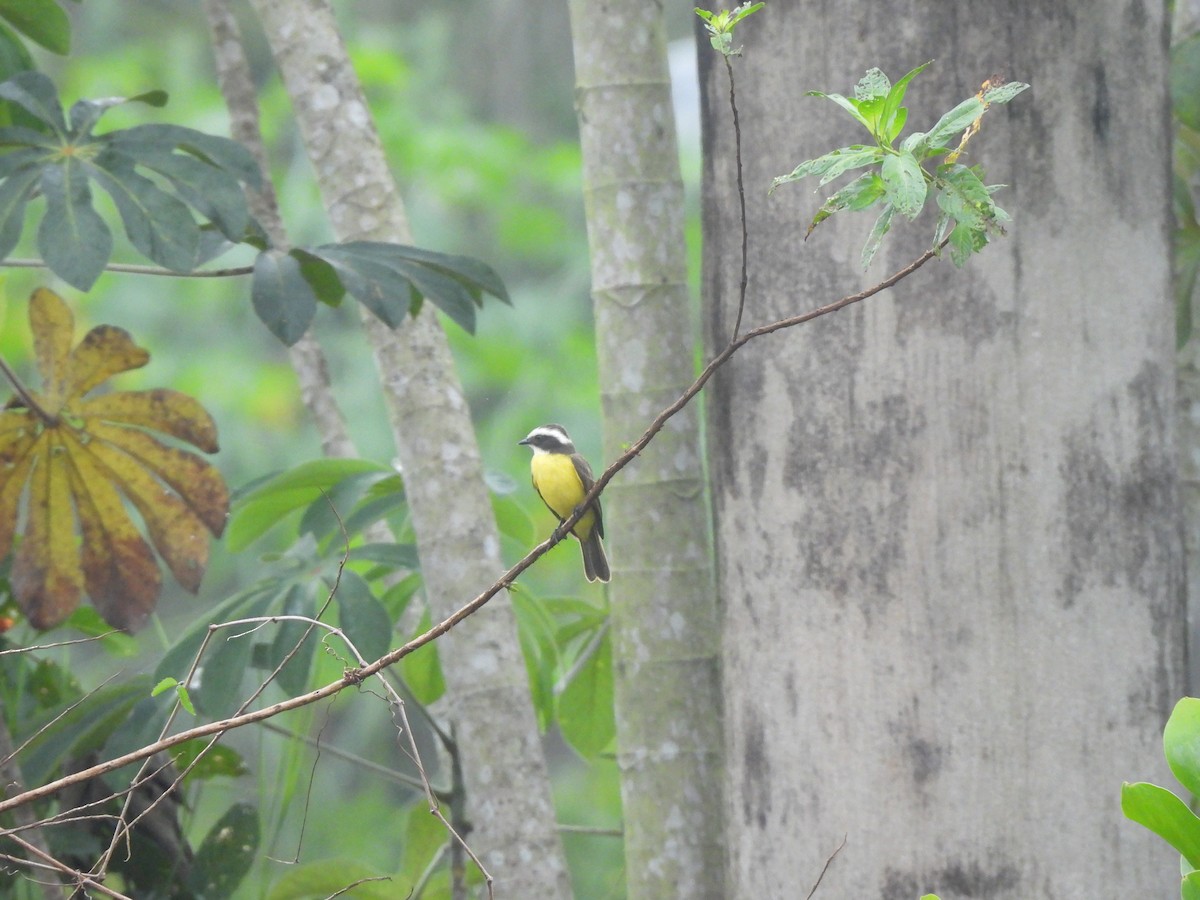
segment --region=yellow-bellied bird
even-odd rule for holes
[[[591,468],[575,447],[564,427],[555,423],[534,428],[519,444],[529,446],[533,453],[531,464],[532,484],[541,498],[560,523],[573,513],[595,481]],[[570,530],[581,545],[586,579],[591,581],[609,582],[610,570],[602,543],[603,531],[602,511],[599,500],[595,500]]]

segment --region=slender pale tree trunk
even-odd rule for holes
[[[710,424],[719,581],[726,616],[725,679],[731,898],[803,896],[833,849],[848,836],[817,896],[904,900],[933,890],[948,898],[1165,897],[1178,892],[1177,856],[1119,814],[1121,780],[1163,777],[1160,729],[1184,686],[1184,598],[1175,457],[1164,4],[905,3],[882,6],[860,1],[835,5],[773,4],[738,28],[740,121],[746,138],[751,260],[748,324],[813,307],[859,288],[858,253],[872,220],[826,222],[803,244],[804,229],[820,201],[806,188],[765,193],[769,180],[807,157],[866,137],[834,104],[802,96],[808,88],[846,93],[870,65],[896,76],[935,56],[935,67],[909,87],[911,128],[922,129],[999,69],[1035,89],[987,118],[967,161],[983,163],[1015,218],[1010,234],[960,272],[938,263],[879,298],[743,352],[714,380]],[[738,235],[725,67],[709,56],[703,75],[707,126],[706,283],[713,333],[722,341],[735,315]],[[865,281],[876,282],[929,245],[930,219],[893,244]]]
[[[697,409],[693,406],[679,414],[605,492],[606,527],[614,572],[610,591],[614,645],[614,692],[624,819],[628,897],[650,900],[669,897],[720,898],[724,888],[720,782],[721,725],[718,670],[719,640]],[[602,4],[572,0],[571,15],[599,363],[605,417],[606,457],[611,459],[693,380],[695,356],[686,280],[683,197],[660,4],[634,0]]]
[[[497,896],[508,898],[552,898],[569,896],[569,882],[550,795],[550,787],[510,605],[502,595],[439,642],[468,794],[467,815],[474,829],[468,839],[497,879]],[[468,409],[443,332],[428,303],[423,313],[394,332],[368,314],[364,320],[381,374],[415,528],[427,597],[435,619],[449,614],[500,573],[499,544]],[[288,91],[338,238],[411,242],[410,226],[360,88],[326,0],[253,0]]]

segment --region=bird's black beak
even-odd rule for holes
[[[528,437],[524,439],[523,439],[518,442],[518,445],[528,445],[529,443],[529,439]]]

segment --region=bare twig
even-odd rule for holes
[[[120,273],[181,278],[217,278],[243,276],[253,274],[253,266],[244,266],[205,270],[195,270],[183,272],[152,266],[133,264],[110,263],[104,266],[104,271]],[[0,266],[18,268],[48,268],[47,263],[40,259],[8,258],[0,262]]]
[[[38,402],[32,394],[23,384],[15,372],[9,365],[2,355],[0,358],[0,371],[10,383],[23,404],[40,419],[49,426],[57,423],[57,417],[50,415]]]
[[[812,888],[808,894],[805,900],[811,900],[817,890],[830,866],[834,859],[847,844],[848,835],[844,835],[842,841],[839,845],[827,858],[822,869],[817,878]]]
[[[42,868],[50,869],[68,876],[72,881],[80,886],[118,900],[133,900],[126,895],[111,889],[86,874],[68,866],[49,854],[43,852],[31,843],[11,834],[6,837],[20,846],[29,854],[39,860]],[[9,856],[10,860],[17,862],[31,863]]]
[[[736,102],[734,73],[729,54],[723,55],[729,81],[729,98],[735,142],[736,180],[738,193],[741,229],[741,264],[738,305],[736,318],[731,340],[736,340],[740,331],[746,299],[748,282],[748,234],[742,160],[741,155],[741,135],[738,108]]]

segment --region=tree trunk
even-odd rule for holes
[[[731,897],[803,896],[844,834],[848,841],[822,882],[818,896],[914,900],[927,890],[951,898],[1162,897],[1178,891],[1177,855],[1119,814],[1121,780],[1164,779],[1160,731],[1184,684],[1184,601],[1175,462],[1165,5],[948,3],[871,4],[858,0],[821,15],[805,4],[772,4],[739,26],[738,94],[746,152],[751,270],[747,325],[806,310],[859,288],[858,254],[874,216],[825,223],[801,243],[819,200],[803,185],[765,194],[769,179],[824,151],[870,138],[830,102],[802,96],[810,88],[847,94],[868,67],[878,65],[894,78],[932,57],[938,62],[909,87],[909,130],[924,129],[998,69],[1035,89],[988,115],[966,161],[985,165],[991,181],[1011,184],[997,199],[1015,215],[1009,234],[960,271],[940,262],[850,311],[759,342],[718,375],[709,402],[719,583],[725,614],[724,672]],[[727,79],[719,57],[703,53],[706,135],[705,282],[715,343],[725,340],[736,312],[738,231]],[[875,283],[928,246],[933,220],[898,224],[863,284]]]
[[[569,897],[569,881],[511,606],[502,594],[439,643],[468,793],[468,817],[474,829],[468,840],[497,880],[498,897]],[[499,543],[466,401],[454,370],[448,342],[428,303],[421,314],[394,333],[372,315],[363,319],[374,350],[390,412],[415,529],[428,602],[436,620],[447,616],[502,573]],[[406,216],[358,82],[337,31],[327,0],[253,0],[289,93],[334,227],[341,240],[366,239],[412,243]]]
[[[624,821],[628,897],[632,900],[659,900],[666,897],[720,898],[724,887],[720,783],[719,641],[698,410],[696,404],[679,414],[603,494],[614,576],[610,589],[614,655],[614,698]],[[599,363],[605,417],[606,459],[616,458],[626,444],[640,436],[655,414],[678,397],[694,378],[694,343],[687,286],[683,199],[661,7],[641,0],[604,3],[575,0],[570,5]]]

